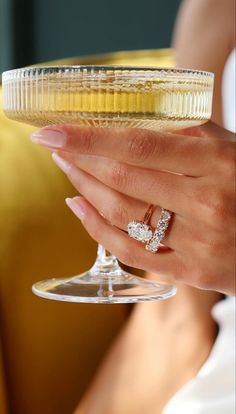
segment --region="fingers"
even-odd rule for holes
[[[87,173],[71,166],[69,174],[71,181],[75,187],[94,208],[99,211],[105,219],[113,225],[127,232],[128,223],[132,221],[143,221],[145,213],[148,207],[147,203],[133,199],[118,192],[106,186]],[[189,230],[184,219],[176,215],[172,217],[171,223],[163,241],[164,245],[178,251],[182,250],[188,247],[190,238],[191,239]],[[149,223],[153,229],[156,229],[157,224],[160,217],[161,210],[160,206],[156,206],[150,219]]]
[[[183,267],[182,263],[176,254],[171,250],[167,250],[161,251],[157,254],[153,254],[145,250],[144,245],[128,237],[127,234],[116,228],[109,225],[106,221],[87,201],[80,197],[77,197],[73,199],[67,199],[66,201],[68,205],[77,217],[80,218],[84,226],[90,235],[92,237],[118,258],[125,265],[156,273],[164,279],[167,283],[172,283],[176,277],[181,277],[182,267]]]
[[[187,175],[192,176],[202,176],[212,172],[212,168],[217,168],[217,164],[214,155],[219,152],[218,145],[216,149],[212,139],[205,136],[196,138],[189,136],[177,134],[173,134],[142,129],[126,128],[99,128],[59,125],[44,128],[33,134],[32,139],[33,141],[53,149],[65,151],[77,154],[97,155],[115,159],[131,165],[157,170],[165,170]]]
[[[192,192],[191,186],[193,178],[165,172],[147,170],[125,164],[106,158],[102,157],[79,155],[76,159],[76,165],[109,187],[119,192],[141,201],[151,204],[158,205],[177,214],[192,217],[193,213],[193,209],[189,209],[189,204],[191,200]],[[63,158],[71,162],[75,161],[70,154],[63,153]],[[70,174],[70,178],[76,186],[76,171],[73,170],[74,179]]]

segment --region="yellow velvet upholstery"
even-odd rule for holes
[[[94,261],[96,246],[83,229],[80,223],[65,205],[64,198],[76,193],[64,176],[53,163],[48,152],[31,143],[29,137],[34,128],[9,121],[0,112],[0,324],[8,401],[12,414],[69,414],[77,404],[99,361],[125,317],[126,307],[119,306],[89,305],[60,303],[41,299],[31,294],[31,285],[38,280],[53,276],[61,277],[75,274],[88,268]]]
[[[2,357],[1,348],[1,343],[0,345],[0,413],[3,414],[8,414],[6,400],[6,388],[4,370]]]
[[[76,194],[64,175],[54,164],[49,153],[45,150],[31,143],[29,137],[33,130],[30,126],[10,121],[3,115],[0,108],[0,337],[2,356],[0,360],[0,414],[71,414],[83,393],[113,337],[118,331],[125,319],[129,308],[125,305],[88,305],[49,301],[34,296],[31,292],[31,285],[38,280],[50,277],[62,277],[79,273],[91,266],[96,252],[96,245],[85,232],[79,221],[65,205],[64,198]],[[148,56],[140,54],[139,58],[145,57],[145,64],[160,64],[167,67],[171,61],[170,55],[166,52]],[[101,57],[101,64],[116,63],[114,59],[115,55]],[[132,63],[132,59],[124,61],[124,55],[117,55],[117,63],[127,63]],[[9,406],[9,412],[5,413],[5,399]],[[91,59],[81,63],[93,63]],[[137,54],[134,63],[138,65]],[[81,61],[73,59],[73,64]],[[62,63],[72,62],[64,60]]]

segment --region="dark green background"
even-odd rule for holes
[[[115,2],[111,0],[90,1],[72,0],[0,0],[0,71],[38,62],[72,56],[108,52],[112,51],[169,47],[175,18],[180,0],[168,0],[164,1],[152,0],[120,0]]]

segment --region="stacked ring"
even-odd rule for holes
[[[146,245],[146,250],[151,251],[149,252],[155,253],[157,252],[165,235],[166,231],[168,228],[171,217],[171,212],[168,211],[162,208],[160,217],[158,221],[156,230],[154,231],[153,236],[148,242]]]
[[[148,224],[154,209],[154,205],[149,205],[148,209],[145,214],[143,221],[133,221],[129,223],[127,227],[128,231],[128,235],[132,238],[143,243],[146,243],[146,250],[147,250],[153,253],[157,252],[161,244],[161,242],[165,236],[166,231],[168,228],[172,213],[168,211],[163,208],[161,210],[161,214],[157,224],[156,230],[154,232]]]
[[[151,228],[148,224],[152,214],[154,207],[151,203],[148,208],[144,216],[143,221],[133,221],[129,223],[128,224],[127,228],[129,236],[134,239],[142,242],[143,243],[149,242],[152,238],[153,236],[153,232]]]

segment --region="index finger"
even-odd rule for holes
[[[202,137],[196,137],[164,132],[158,132],[150,130],[134,128],[105,128],[83,127],[64,125],[56,125],[44,128],[33,134],[32,140],[54,149],[61,150],[74,153],[104,156],[110,158],[129,164],[156,170],[166,170],[186,175],[195,176],[201,176],[212,170],[210,152],[212,147],[208,138]]]

